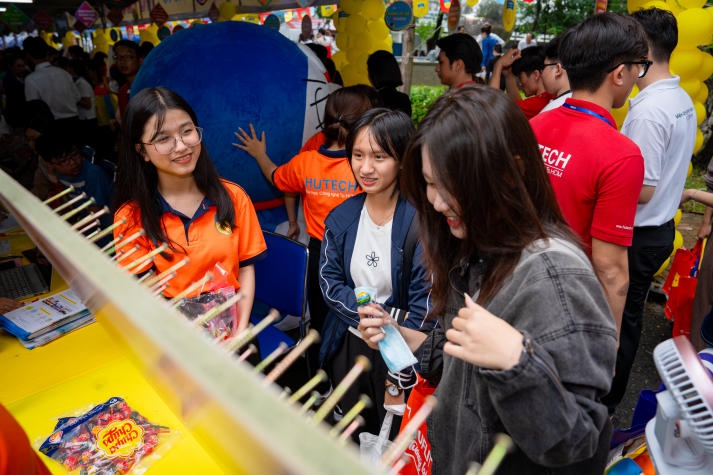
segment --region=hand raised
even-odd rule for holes
[[[259,139],[254,128],[253,124],[250,124],[250,134],[239,127],[237,132],[233,132],[240,143],[233,143],[233,145],[245,151],[253,157],[256,158],[260,156],[266,155],[266,138],[264,130],[261,134]]]
[[[492,314],[476,303],[466,293],[465,298],[465,306],[459,310],[458,316],[453,319],[452,326],[445,334],[448,341],[443,348],[446,353],[474,365],[489,369],[500,370],[510,369],[518,363],[523,348],[522,343],[522,334],[508,323],[500,318]]]

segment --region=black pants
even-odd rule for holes
[[[388,369],[379,352],[370,348],[364,341],[351,333],[347,332],[343,341],[336,353],[325,364],[325,368],[334,386],[338,385],[354,365],[356,357],[363,354],[372,362],[371,370],[361,373],[355,382],[347,391],[339,403],[344,415],[359,401],[361,394],[367,395],[373,403],[359,413],[364,419],[364,425],[352,434],[352,439],[355,443],[359,444],[359,433],[366,432],[378,435],[386,413],[384,406],[385,386]],[[394,415],[390,435],[390,439],[394,438],[398,433],[402,418]]]
[[[323,296],[319,283],[319,267],[321,244],[321,240],[310,237],[308,245],[309,255],[308,260],[307,287],[308,303],[310,315],[310,328],[316,330],[321,334],[328,309]],[[307,353],[308,355],[309,372],[312,373],[319,367],[319,351],[320,345],[311,345]]]
[[[625,395],[629,377],[639,343],[642,329],[644,308],[649,288],[654,275],[672,252],[675,228],[672,220],[660,226],[640,227],[634,228],[632,244],[628,251],[629,279],[629,285],[623,315],[620,336],[620,344],[617,354],[615,374],[609,394],[603,398],[602,402],[609,408],[610,415]]]

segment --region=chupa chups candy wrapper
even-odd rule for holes
[[[171,431],[168,427],[153,424],[130,407],[122,398],[113,397],[107,401],[76,417],[67,417],[59,418],[53,432],[40,446],[40,452],[59,462],[70,472],[79,470],[80,475],[142,473],[146,470],[145,457],[155,454],[160,445],[165,450],[166,439]]]

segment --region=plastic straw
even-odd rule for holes
[[[48,204],[74,191],[74,187],[71,185],[67,188],[66,188],[62,191],[50,197],[43,201],[43,204],[47,205]]]
[[[357,379],[362,372],[367,371],[371,368],[371,363],[364,355],[357,356],[355,364],[352,368],[334,390],[324,403],[320,406],[312,420],[315,423],[322,421],[333,409],[345,394],[348,389]]]
[[[331,430],[330,435],[336,436],[350,424],[359,414],[363,409],[372,405],[371,399],[366,395],[362,394],[359,399],[357,403],[353,406]]]
[[[301,399],[305,395],[319,384],[327,380],[327,375],[325,371],[320,368],[313,377],[293,394],[289,396],[288,401],[290,403],[294,403]]]
[[[256,373],[261,373],[280,356],[286,351],[288,347],[285,342],[280,342],[277,348],[271,352],[268,356],[255,366],[254,371]]]
[[[273,382],[289,368],[308,348],[312,344],[319,341],[320,337],[318,332],[312,328],[305,337],[281,360],[265,378],[263,384],[266,385]]]
[[[436,398],[432,396],[428,396],[424,401],[422,406],[414,415],[407,425],[403,429],[391,445],[382,456],[381,460],[382,464],[382,469],[386,469],[394,463],[399,456],[403,453],[414,438],[417,431],[436,405]]]

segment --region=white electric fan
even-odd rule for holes
[[[713,474],[713,378],[703,365],[692,345],[685,336],[679,336],[656,345],[653,353],[655,365],[667,389],[657,395],[657,416],[646,425],[646,439],[650,456],[658,475],[670,475]]]

